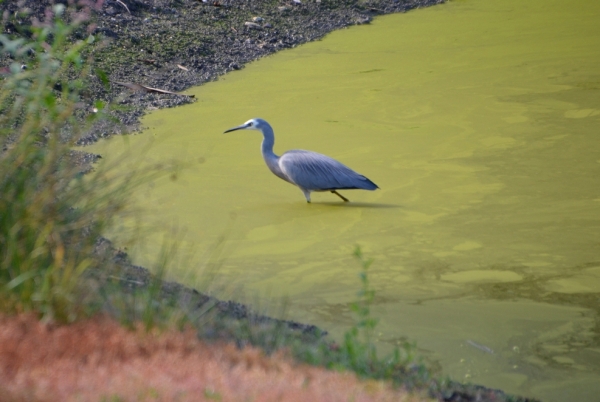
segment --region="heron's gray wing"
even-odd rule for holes
[[[300,150],[294,150],[284,153],[279,160],[279,166],[289,179],[302,188],[314,191],[325,190],[348,189],[359,189],[374,190],[378,188],[373,182],[339,162],[327,156],[315,152]]]

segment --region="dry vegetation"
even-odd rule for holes
[[[41,323],[34,315],[0,316],[0,400],[5,401],[278,401],[422,401],[428,399],[412,396],[385,383],[372,380],[360,382],[354,374],[330,371],[320,368],[294,363],[281,353],[266,357],[261,350],[251,347],[240,350],[230,344],[208,344],[197,339],[194,331],[150,333],[143,330],[127,331],[111,318],[100,316],[65,326]]]

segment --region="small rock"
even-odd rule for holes
[[[299,4],[297,5],[302,4],[301,1],[302,0],[292,0],[294,4]]]
[[[253,16],[252,21],[256,23],[259,23],[265,20],[261,17],[257,16],[258,17],[254,17]]]
[[[251,29],[262,29],[262,28],[259,24],[252,22],[245,22],[245,26]]]
[[[365,16],[367,17],[361,17],[356,19],[355,22],[358,25],[369,24],[371,21],[371,17]]]
[[[272,25],[269,23],[267,23],[262,26],[265,28],[272,28]]]
[[[278,7],[277,7],[280,12],[283,12],[289,10],[289,7],[285,6],[280,6]]]

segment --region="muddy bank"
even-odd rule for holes
[[[318,39],[331,31],[352,25],[369,23],[376,15],[400,12],[440,3],[444,0],[376,0],[364,1],[342,0],[301,0],[279,1],[243,0],[106,0],[97,2],[93,15],[95,26],[92,32],[101,38],[91,45],[91,52],[96,68],[95,75],[91,75],[86,97],[86,110],[91,111],[96,100],[117,101],[121,110],[112,112],[119,122],[97,124],[82,143],[89,143],[101,138],[138,129],[140,117],[148,110],[175,106],[195,101],[192,97],[147,92],[140,87],[133,91],[120,83],[139,85],[176,92],[217,79],[220,75],[243,68],[247,63],[280,50]],[[12,16],[6,27],[6,33],[18,33],[20,25],[28,25],[33,15],[43,20],[44,12],[51,3],[70,3],[65,0],[47,1],[2,2],[6,16]],[[78,36],[84,40],[89,34],[82,29]],[[30,15],[16,13],[20,9],[29,9]],[[106,78],[110,80],[108,87],[101,81]]]
[[[440,3],[444,0],[394,0],[390,1],[314,0],[271,1],[243,0],[151,0],[147,1],[131,0],[120,3],[108,0],[96,15],[98,25],[95,31],[111,39],[110,44],[95,56],[96,64],[114,81],[136,83],[176,92],[217,79],[220,75],[243,68],[247,63],[280,50],[318,39],[331,31],[356,24],[369,23],[375,15],[404,11]],[[138,127],[139,117],[147,110],[174,106],[194,101],[191,97],[139,92],[131,94],[129,90],[113,83],[107,92],[97,79],[91,91],[107,100],[122,95],[121,104],[130,108],[119,114],[119,119],[126,128]],[[111,127],[97,127],[88,140],[111,134]],[[128,4],[127,10],[122,3]]]

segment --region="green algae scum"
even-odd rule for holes
[[[453,378],[549,401],[592,401],[600,394],[600,142],[597,137],[600,120],[600,2],[574,1],[459,0],[424,10],[378,18],[371,24],[333,33],[323,40],[265,58],[216,82],[192,90],[199,102],[183,107],[153,112],[142,121],[148,129],[141,135],[115,139],[93,146],[108,163],[125,148],[132,154],[147,148],[142,164],[176,159],[187,166],[176,179],[164,178],[151,183],[136,199],[147,227],[179,228],[181,265],[172,278],[203,289],[208,272],[218,296],[253,303],[257,297],[271,300],[290,299],[289,318],[319,325],[339,337],[350,324],[349,302],[356,297],[358,265],[351,255],[356,244],[375,261],[369,278],[377,293],[373,315],[380,318],[378,345],[384,350],[406,338],[417,340],[421,352]],[[299,190],[270,174],[261,157],[259,132],[220,133],[254,116],[269,120],[276,132],[275,153],[295,148],[313,150],[335,158],[375,181],[382,189],[375,192],[342,191],[353,202],[346,204],[330,193],[316,193],[308,206]],[[147,236],[145,246],[131,251],[134,263],[150,267],[168,229]],[[138,227],[139,220],[123,220],[123,229]]]

